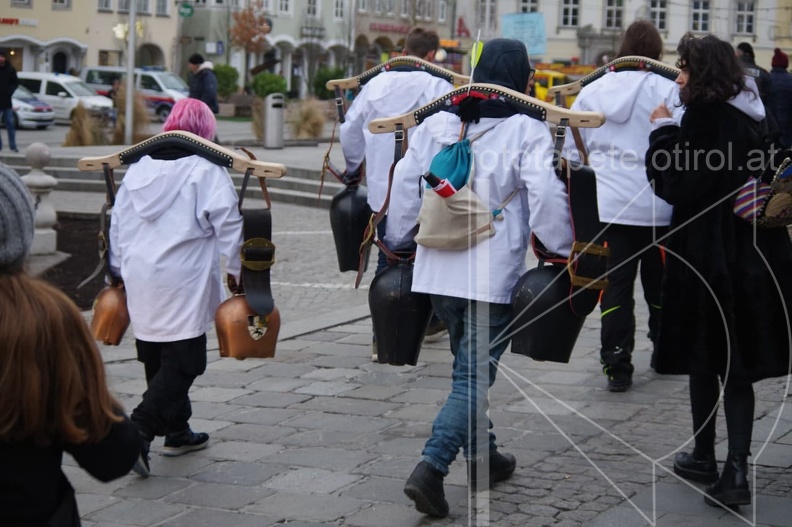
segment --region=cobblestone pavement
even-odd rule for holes
[[[161,456],[162,441],[153,443],[152,477],[144,479],[131,475],[107,484],[98,483],[67,459],[65,471],[76,489],[85,526],[216,526],[267,527],[284,524],[296,527],[339,525],[367,527],[403,527],[433,525],[609,527],[758,525],[775,527],[792,526],[792,412],[783,405],[789,391],[788,378],[758,383],[753,458],[755,462],[754,507],[742,507],[737,515],[705,505],[699,487],[682,482],[670,472],[672,457],[691,437],[686,377],[658,376],[649,367],[650,344],[641,330],[636,336],[635,378],[632,390],[621,394],[608,393],[598,360],[599,318],[595,311],[586,322],[570,364],[541,363],[507,352],[491,397],[491,415],[502,448],[517,455],[518,467],[514,477],[488,492],[468,495],[464,463],[457,459],[445,483],[452,516],[433,521],[416,512],[402,490],[450,386],[450,356],[447,339],[425,346],[416,367],[397,367],[370,363],[370,325],[365,287],[354,291],[352,273],[338,273],[325,210],[275,203],[273,237],[277,247],[272,288],[284,322],[275,359],[237,361],[219,358],[215,335],[210,335],[210,365],[193,387],[194,429],[211,433],[212,443],[206,450],[175,458]],[[131,331],[120,347],[102,347],[112,388],[128,410],[136,406],[145,387],[142,365],[136,362]],[[718,418],[718,459],[725,459],[725,427],[721,408]],[[646,328],[646,310],[639,290],[636,294],[638,326]],[[97,199],[66,192],[53,200],[62,207],[70,201]],[[324,153],[320,145],[308,160],[313,163]]]

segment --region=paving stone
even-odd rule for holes
[[[287,437],[295,433],[295,429],[283,426],[260,425],[250,424],[235,424],[222,429],[213,435],[212,439],[233,440],[262,443],[261,444],[280,443],[282,438]]]
[[[350,380],[362,374],[361,373],[360,369],[334,367],[332,368],[318,368],[302,376],[301,378],[306,379],[327,381],[344,380]]]
[[[276,425],[303,414],[302,412],[291,410],[265,408],[267,409],[251,408],[243,408],[239,410],[223,416],[225,419],[237,423],[244,423],[266,425]]]
[[[311,395],[284,393],[280,393],[268,391],[258,392],[243,396],[233,400],[234,405],[259,407],[286,408],[304,401],[312,399]]]
[[[370,361],[369,357],[353,356],[319,356],[310,361],[310,364],[319,368],[333,368],[356,369],[360,370],[361,366],[369,363]]]
[[[403,437],[383,440],[371,445],[370,450],[372,452],[386,454],[390,456],[400,456],[407,457],[412,456],[417,458],[421,453],[428,436],[426,437],[407,438]]]
[[[409,527],[427,525],[427,517],[418,511],[413,507],[383,503],[379,503],[353,514],[346,518],[346,525],[365,527]],[[433,521],[430,525],[452,525],[451,520],[447,520],[442,522]]]
[[[226,461],[214,463],[202,470],[191,475],[192,480],[204,482],[246,487],[249,486],[258,486],[272,477],[288,470],[287,468],[276,464],[244,462]]]
[[[285,474],[275,476],[263,484],[268,488],[280,491],[295,492],[311,494],[330,494],[361,479],[361,476],[310,468],[297,468]]]
[[[263,499],[245,509],[247,511],[256,512],[273,516],[283,516],[287,521],[289,526],[293,525],[293,520],[304,521],[331,522],[349,515],[362,508],[368,506],[368,502],[359,500],[344,496],[310,495],[285,492],[279,492]]]
[[[283,518],[220,510],[200,508],[188,512],[164,523],[162,527],[216,527],[220,526],[235,527],[267,527],[282,523]]]
[[[185,508],[181,505],[169,504],[158,501],[147,501],[123,499],[116,503],[89,515],[88,519],[99,522],[122,523],[132,525],[146,526],[161,522],[180,514]]]
[[[233,424],[233,423],[227,421],[206,419],[192,418],[190,421],[190,427],[195,431],[208,433],[214,438],[214,432],[221,430]]]
[[[203,469],[207,466],[212,464],[214,460],[190,454],[176,457],[160,456],[161,455],[151,456],[150,461],[151,474],[154,476],[171,477],[186,477],[194,473]]]
[[[191,481],[184,479],[180,479],[173,477],[150,477],[145,479],[139,478],[128,485],[115,492],[115,495],[128,498],[136,498],[146,500],[156,500],[192,485]]]
[[[81,516],[86,516],[105,508],[120,501],[119,498],[105,495],[82,493],[76,496],[77,502],[77,507]]]
[[[291,392],[295,389],[310,383],[311,381],[300,379],[292,379],[277,377],[268,377],[268,378],[258,381],[247,386],[247,388],[262,392],[278,392],[282,393]]]
[[[355,468],[376,458],[376,456],[365,453],[334,448],[289,448],[269,457],[268,461],[282,465],[312,467],[343,472],[353,472]]]
[[[277,453],[283,448],[279,445],[269,445],[240,441],[219,441],[211,444],[209,448],[193,453],[193,455],[217,460],[228,461],[256,461]]]
[[[323,382],[314,382],[296,389],[294,393],[298,393],[314,395],[338,395],[352,390],[358,387],[360,385],[351,383],[338,381],[332,382]]]
[[[221,403],[197,401],[191,401],[191,405],[194,418],[209,419],[221,418],[223,416],[241,408],[241,406],[227,403]]]
[[[394,478],[405,482],[419,461],[419,457],[404,457],[406,456],[396,457],[383,455],[371,462],[358,468],[355,472],[356,473],[387,478]]]
[[[418,421],[419,422],[433,422],[440,409],[440,405],[431,404],[411,404],[408,406],[404,406],[396,409],[387,415],[388,418],[394,419],[398,419],[410,422]]]
[[[356,399],[349,397],[334,397],[316,396],[305,402],[291,407],[294,409],[309,411],[316,411],[340,414],[346,414],[379,417],[384,415],[401,406],[398,404],[369,400]]]
[[[219,509],[238,510],[271,494],[273,491],[256,487],[241,487],[237,485],[225,485],[210,483],[199,483],[188,488],[172,494],[165,498],[165,502],[177,503]]]
[[[271,359],[248,358],[244,360],[238,360],[229,358],[225,358],[212,363],[207,366],[207,371],[240,372],[246,372],[258,368]]]
[[[413,507],[413,503],[404,493],[405,479],[400,479],[377,477],[371,477],[360,483],[341,492],[342,496],[346,496],[359,499],[371,503],[390,503]]]
[[[326,414],[315,412],[307,412],[291,420],[286,425],[297,428],[303,428],[332,431],[354,431],[361,433],[379,431],[399,424],[397,420],[370,418],[359,416],[336,415]]]
[[[354,447],[362,449],[378,440],[377,434],[373,433],[362,434],[349,431],[325,430],[305,430],[288,436],[283,442],[288,444],[291,447],[324,447],[328,445],[332,445],[336,447]]]
[[[144,393],[147,387],[145,379],[136,379],[132,380],[122,380],[119,382],[111,383],[109,386],[113,393],[138,395]]]
[[[380,400],[385,401],[391,399],[397,395],[405,392],[404,388],[397,386],[388,386],[364,385],[350,392],[345,393],[340,397],[346,397],[363,399]]]

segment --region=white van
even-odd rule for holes
[[[112,102],[109,98],[99,95],[79,78],[69,75],[55,73],[37,72],[28,72],[22,71],[17,74],[20,83],[33,93],[36,97],[53,107],[55,120],[68,123],[76,106],[80,103],[91,113],[103,118],[109,117],[112,107]]]
[[[188,96],[189,87],[180,77],[159,67],[144,67],[142,68],[135,68],[136,88],[144,98],[150,113],[164,123],[167,118],[175,102]],[[112,85],[113,81],[117,79],[122,82],[127,68],[107,66],[92,66],[83,68],[81,75],[86,84],[102,95],[106,95]]]

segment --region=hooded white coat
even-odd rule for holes
[[[394,158],[394,139],[392,134],[372,134],[368,129],[368,124],[375,119],[403,114],[421,107],[453,90],[452,84],[440,78],[425,72],[391,72],[380,74],[364,85],[345,115],[345,120],[340,129],[340,139],[346,163],[346,171],[351,172],[357,170],[365,158],[366,183],[368,194],[368,203],[373,211],[380,211],[387,193],[388,173]]]
[[[472,147],[475,170],[472,189],[491,210],[495,209],[517,188],[517,193],[503,209],[502,220],[494,221],[495,234],[467,250],[441,250],[418,246],[413,273],[413,291],[502,304],[510,304],[512,291],[521,275],[526,271],[526,255],[531,230],[544,243],[548,250],[564,256],[569,254],[572,242],[571,218],[565,186],[556,176],[552,164],[553,143],[548,125],[524,115],[515,115],[507,118],[483,118],[469,127],[468,137],[492,128],[473,143]],[[404,158],[396,165],[387,225],[385,243],[391,249],[403,248],[412,242],[421,201],[417,197],[427,190],[421,176],[429,169],[432,159],[442,147],[458,140],[461,124],[456,114],[441,112],[428,118],[412,132],[409,148]]]
[[[638,71],[611,72],[582,89],[571,108],[577,111],[595,111],[605,114],[606,122],[600,128],[581,128],[580,133],[587,151],[589,163],[596,175],[599,216],[601,222],[637,226],[668,226],[671,219],[672,207],[662,199],[656,196],[647,182],[644,157],[649,145],[649,136],[653,128],[648,116],[661,102],[672,112],[674,124],[679,124],[684,113],[680,103],[678,89],[675,82],[653,73]],[[564,149],[566,157],[578,160],[579,155],[572,137],[568,133]]]
[[[121,276],[125,283],[129,313],[136,338],[153,342],[169,342],[197,337],[206,332],[214,321],[215,311],[224,298],[219,256],[226,257],[226,272],[239,280],[241,267],[242,219],[237,207],[238,198],[227,170],[195,155],[175,160],[156,160],[147,155],[129,167],[117,195],[111,218],[109,263],[112,271]]]

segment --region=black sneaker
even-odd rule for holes
[[[601,359],[602,369],[607,378],[609,392],[625,392],[632,384],[632,375],[635,367],[631,364],[631,353],[618,346],[614,348],[601,351]]]
[[[432,517],[443,518],[449,515],[449,506],[445,498],[443,484],[444,475],[426,461],[421,461],[409,477],[404,488],[404,492],[414,503],[417,510]]]
[[[149,459],[149,454],[150,442],[142,439],[141,451],[139,456],[131,470],[140,476],[145,478],[149,477],[150,472]]]
[[[439,319],[433,318],[428,327],[426,333],[424,337],[424,342],[435,342],[440,340],[448,334],[447,328],[444,322]]]
[[[180,433],[166,435],[162,454],[169,457],[173,457],[182,455],[186,453],[203,449],[208,446],[209,439],[209,435],[205,433],[196,433],[189,429]]]
[[[719,476],[717,463],[713,454],[706,455],[701,458],[696,458],[695,453],[679,452],[676,456],[674,462],[674,472],[685,479],[701,483],[710,484],[717,482]]]
[[[497,483],[509,479],[515,471],[516,465],[516,458],[511,454],[507,453],[503,454],[497,451],[489,454],[489,478],[488,485],[491,489]],[[468,460],[468,480],[471,488],[476,488],[478,480],[478,470],[479,463],[483,463],[482,459]]]
[[[625,392],[632,384],[632,373],[628,371],[616,369],[610,366],[604,365],[603,370],[607,377],[608,391],[616,393]]]

